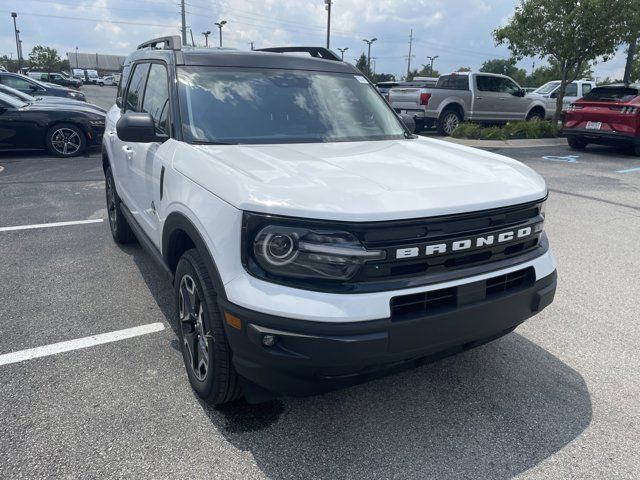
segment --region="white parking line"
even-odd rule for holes
[[[8,227],[0,227],[0,232],[21,230],[32,229],[47,228],[63,226],[79,225],[86,224],[99,223],[103,222],[103,219],[91,219],[89,220],[71,221],[40,224],[25,225]]]
[[[121,340],[156,332],[162,331],[166,327],[160,322],[158,322],[107,333],[77,339],[19,351],[0,355],[0,366],[57,354]]]

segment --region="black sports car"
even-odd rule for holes
[[[52,154],[62,157],[70,157],[82,154],[88,146],[100,144],[104,132],[105,122],[105,114],[85,105],[68,105],[42,102],[28,103],[0,92],[0,150],[37,150],[48,149]]]

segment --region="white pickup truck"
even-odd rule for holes
[[[561,81],[549,81],[528,95],[534,98],[543,99],[547,106],[547,117],[551,118],[555,112],[556,106],[556,101]],[[588,80],[577,80],[567,85],[563,99],[563,106],[562,110],[565,111],[570,104],[589,93],[592,89],[596,87],[596,82]]]
[[[389,101],[395,112],[413,116],[417,131],[435,124],[442,135],[450,135],[462,121],[503,122],[513,120],[525,120],[544,119],[547,115],[547,104],[543,98],[527,96],[524,90],[511,78],[503,75],[483,73],[459,72],[441,76],[435,87],[400,87],[392,88],[389,93]]]

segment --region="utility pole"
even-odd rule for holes
[[[250,43],[250,47],[253,52],[254,49],[254,43],[252,40]]]
[[[189,31],[190,29],[190,34],[192,42],[192,46],[195,47],[195,44],[192,30],[190,27]]]
[[[413,30],[414,29],[411,29],[410,36],[409,49],[409,53],[407,59],[407,80],[410,75],[410,71],[412,54],[413,31]]]
[[[324,0],[325,6],[326,11],[327,9],[327,33],[326,48],[329,49],[330,47],[330,32],[331,14],[332,0]]]
[[[186,20],[186,13],[185,0],[181,0],[181,26],[182,40],[182,44],[185,45],[187,44]]]
[[[207,47],[209,46],[208,42],[208,38],[211,33],[211,31],[205,31],[207,32],[202,32],[202,33],[205,38],[205,46]]]
[[[76,69],[79,69],[78,60],[78,48],[76,45],[75,50],[75,55],[76,65]]]
[[[18,69],[19,73],[21,71],[22,63],[21,53],[20,51],[19,32],[17,28],[16,20],[17,14],[16,12],[11,12],[11,17],[13,18],[14,28],[14,32],[16,44],[18,63]]]
[[[223,26],[228,22],[225,20],[221,20],[223,21],[217,22],[214,24],[219,27],[219,45],[221,49],[222,47],[222,30]]]
[[[637,47],[637,38],[633,38],[629,43],[627,58],[624,75],[623,82],[625,85],[629,85],[631,79],[630,77],[633,64],[633,60],[635,56]]]
[[[368,44],[367,67],[367,71],[368,76],[371,76],[371,44],[377,40],[376,36],[375,38],[369,39],[371,40],[363,39],[364,42]]]
[[[344,61],[344,54],[348,49],[349,51],[349,47],[344,47],[346,48],[338,48],[338,49],[341,53],[341,60]]]

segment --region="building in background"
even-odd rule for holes
[[[67,58],[69,62],[69,66],[72,71],[75,69],[90,70],[95,70],[101,76],[120,72],[126,56],[91,53],[67,52]]]

